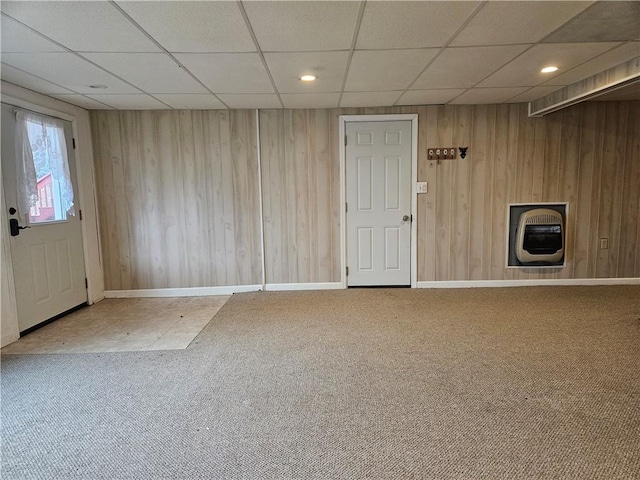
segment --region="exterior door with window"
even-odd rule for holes
[[[23,332],[51,318],[86,302],[87,296],[82,236],[77,197],[77,183],[70,122],[55,120],[32,121],[27,124],[27,134],[34,170],[36,192],[31,192],[32,202],[25,214],[21,215],[18,208],[19,198],[23,193],[24,174],[18,171],[19,165],[18,157],[20,145],[16,146],[16,134],[20,126],[15,110],[10,106],[2,105],[2,163],[5,203],[10,221],[14,223],[10,245],[18,314],[19,331]],[[2,227],[10,229],[10,224]],[[16,231],[16,225],[22,227]]]
[[[347,122],[346,127],[347,142],[346,151],[346,189],[347,207],[346,224],[347,244],[348,286],[409,286],[411,282],[411,220],[412,122],[401,121]]]

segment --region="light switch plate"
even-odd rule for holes
[[[417,193],[428,193],[428,182],[417,182]]]

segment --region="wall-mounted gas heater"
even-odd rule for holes
[[[516,235],[516,258],[524,265],[550,265],[562,263],[564,255],[564,225],[563,218],[560,212],[546,208],[536,208],[521,213],[518,224]]]

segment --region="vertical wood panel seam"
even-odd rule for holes
[[[266,252],[265,248],[264,225],[265,218],[264,217],[262,173],[261,155],[260,118],[260,110],[256,109],[255,111],[257,156],[258,190],[259,205],[260,225],[260,244],[261,248],[262,288],[264,291],[266,288]]]

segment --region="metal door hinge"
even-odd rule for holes
[[[82,211],[83,210],[79,209],[79,220],[82,221],[83,219]]]
[[[76,143],[75,138],[72,138],[72,146],[75,151],[76,148]]]
[[[347,265],[346,270],[346,276],[350,275],[349,274],[349,268]]]
[[[345,213],[349,212],[348,211],[348,203],[345,203]]]
[[[348,142],[347,139],[347,135],[345,135],[344,138],[344,144],[346,147]]]
[[[86,276],[85,279],[85,288],[88,288],[88,280]]]

